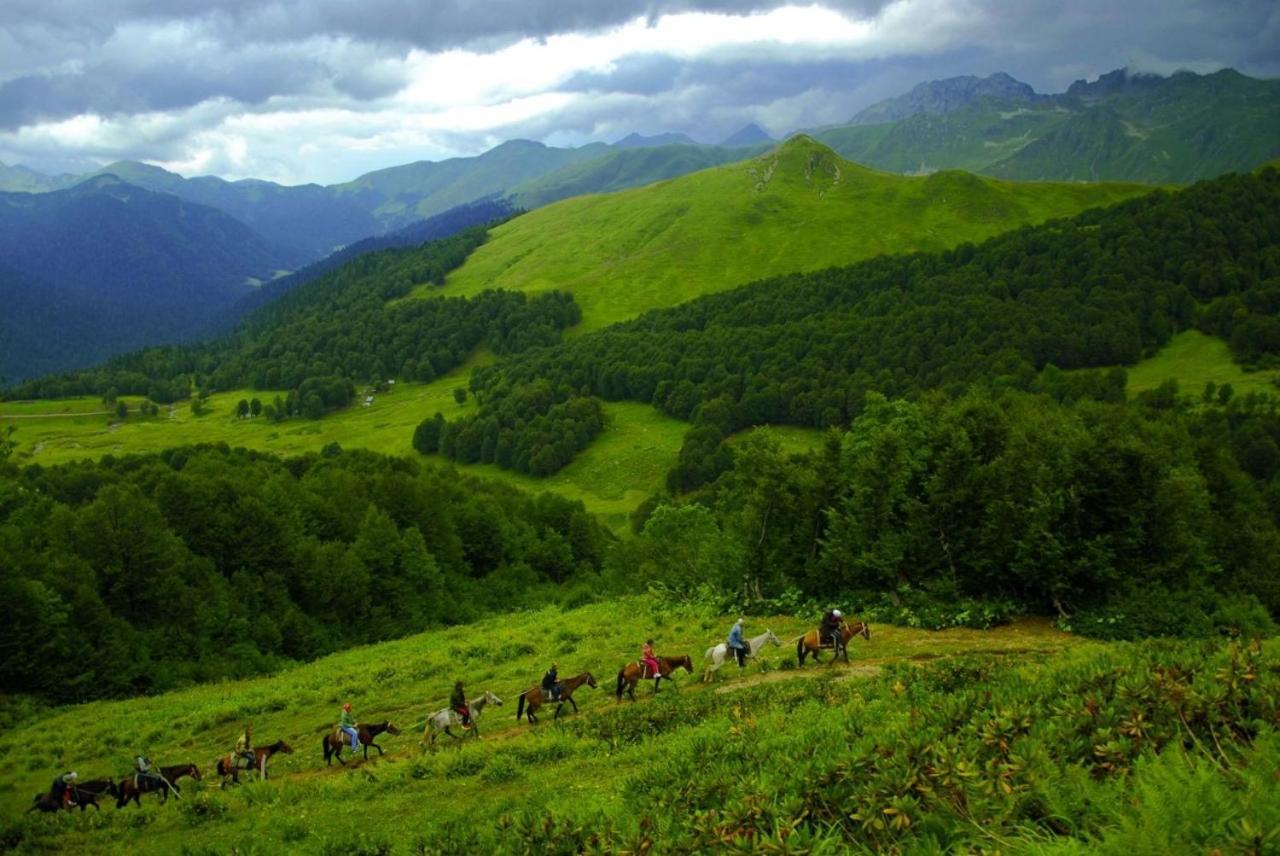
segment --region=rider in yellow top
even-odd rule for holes
[[[247,724],[245,730],[238,738],[235,745],[233,756],[237,764],[243,763],[245,769],[252,769],[255,763],[255,757],[252,746],[252,729],[251,724]]]

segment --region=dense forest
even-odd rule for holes
[[[846,427],[861,411],[869,391],[895,397],[937,388],[957,392],[974,383],[1032,389],[1048,365],[1064,370],[1124,365],[1152,353],[1177,330],[1197,327],[1227,339],[1239,362],[1264,366],[1280,356],[1280,173],[1270,167],[1258,174],[1226,176],[1177,193],[1156,193],[1133,201],[938,253],[880,257],[854,266],[786,276],[700,299],[476,371],[471,386],[484,407],[455,427],[460,435],[480,424],[500,425],[511,398],[531,405],[515,416],[527,424],[567,397],[589,396],[650,402],[666,413],[695,422],[672,489],[693,489],[716,469],[707,463],[721,436],[758,423]],[[533,383],[548,383],[557,396],[529,396],[521,391]],[[496,442],[480,460],[497,461]]]
[[[471,298],[397,301],[419,283],[438,283],[487,237],[487,227],[479,226],[418,247],[371,252],[288,293],[250,315],[229,336],[203,344],[154,348],[115,358],[98,369],[35,380],[9,391],[10,398],[31,398],[94,394],[141,394],[160,404],[187,397],[194,389],[221,390],[240,388],[297,391],[308,379],[331,378],[360,383],[399,377],[428,381],[458,365],[483,344],[501,355],[556,341],[560,330],[577,322],[580,311],[568,296],[554,292],[531,297],[519,293],[490,291]]]
[[[61,702],[151,692],[193,682],[255,673],[336,650],[557,598],[595,579],[610,538],[580,504],[549,494],[532,497],[499,484],[420,465],[414,461],[338,450],[291,460],[222,447],[179,448],[162,453],[49,468],[4,469],[10,441],[0,442],[0,591],[10,619],[0,647],[0,683],[7,692],[32,693]]]

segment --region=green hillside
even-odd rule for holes
[[[608,195],[571,199],[534,211],[503,226],[448,279],[443,294],[471,295],[490,287],[534,292],[556,289],[571,292],[583,310],[579,333],[771,275],[845,264],[884,253],[936,249],[985,238],[1005,230],[1136,196],[1149,190],[1138,185],[1014,184],[951,171],[919,179],[888,175],[850,163],[810,137],[798,136],[765,155],[642,188]],[[419,288],[413,296],[440,293]]]
[[[1268,786],[1280,753],[1274,722],[1277,706],[1276,645],[1088,646],[1037,621],[987,631],[927,632],[874,624],[870,641],[854,639],[851,666],[794,668],[790,641],[813,623],[808,617],[751,617],[748,632],[772,629],[785,645],[763,649],[765,668],[727,669],[717,686],[702,686],[684,672],[656,698],[643,686],[635,703],[614,700],[614,674],[651,635],[660,654],[690,654],[701,672],[703,648],[720,640],[733,617],[699,605],[673,605],[650,596],[576,609],[524,613],[341,653],[274,676],[189,689],[153,697],[59,708],[9,723],[0,746],[13,763],[0,772],[3,843],[19,852],[298,852],[307,853],[582,852],[758,852],[767,845],[792,853],[971,851],[996,846],[1004,853],[1127,852],[1139,840],[1154,852],[1246,852],[1280,820]],[[21,813],[57,772],[74,767],[83,777],[122,776],[138,750],[162,765],[195,762],[203,781],[182,780],[182,799],[143,798],[143,807],[49,817]],[[464,680],[473,701],[487,689],[504,701],[481,719],[484,739],[425,753],[417,746],[425,714],[444,707],[454,679]],[[600,687],[576,692],[580,712],[532,727],[514,718],[520,690],[535,682],[553,658],[565,678],[589,669]],[[393,721],[403,733],[378,739],[387,755],[326,769],[318,743],[348,699],[361,722]],[[271,780],[219,791],[213,766],[249,722],[258,746],[284,739],[294,751],[271,759]]]

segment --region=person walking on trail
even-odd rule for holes
[[[541,684],[541,688],[544,699],[551,701],[558,701],[561,690],[561,686],[558,680],[557,663],[553,662],[550,667],[544,675]]]
[[[843,615],[839,609],[834,608],[827,611],[822,618],[819,630],[819,644],[829,643],[834,647],[838,647],[840,626],[843,622]]]
[[[464,729],[469,729],[471,726],[469,708],[466,701],[465,693],[462,680],[457,680],[451,695],[450,705],[453,710],[458,713],[461,718]]]
[[[654,653],[653,644],[653,639],[647,639],[642,648],[641,660],[648,672],[644,677],[656,678],[660,676],[661,672],[661,667]]]
[[[346,702],[342,707],[338,728],[342,731],[350,738],[351,750],[354,754],[359,748],[359,739],[358,724],[352,713],[352,706],[350,702]]]
[[[739,618],[732,627],[727,640],[727,646],[733,653],[736,658],[739,668],[745,667],[745,659],[749,652],[747,645],[743,637],[744,623],[744,618]]]
[[[244,731],[237,739],[233,752],[233,757],[237,765],[243,765],[244,769],[253,769],[255,762],[255,756],[252,745],[252,729],[251,724],[247,724]]]

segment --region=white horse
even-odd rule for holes
[[[461,716],[451,706],[428,715],[420,746],[433,745],[441,732],[456,739],[462,739],[450,730],[451,726],[460,725],[462,721]],[[504,702],[490,691],[485,691],[483,696],[469,703],[471,730],[475,737],[479,738],[478,722],[486,706],[490,704],[501,706]]]
[[[705,658],[712,661],[704,673],[703,681],[710,681],[726,660],[736,659],[730,652],[726,642],[708,649],[705,654]],[[770,630],[766,629],[765,633],[747,640],[748,652],[744,659],[752,659],[767,642],[775,646],[781,646],[781,640]]]

